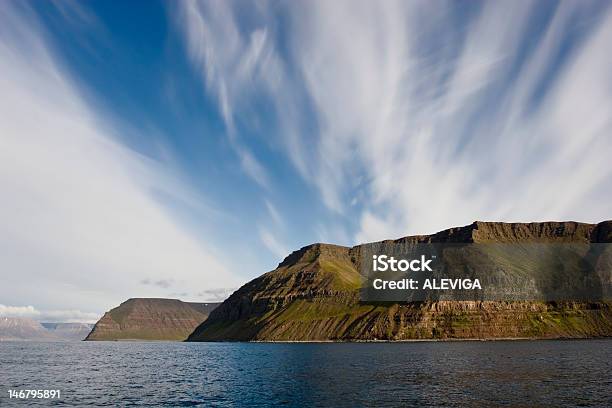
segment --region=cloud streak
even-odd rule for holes
[[[93,110],[82,98],[78,88],[54,56],[52,47],[43,40],[45,33],[27,7],[5,2],[0,8],[0,58],[3,62],[0,67],[0,181],[3,208],[0,212],[0,257],[3,271],[0,299],[17,305],[24,299],[37,299],[36,307],[55,308],[61,303],[63,307],[103,311],[131,296],[164,296],[165,285],[143,287],[140,280],[147,278],[154,282],[164,282],[172,275],[174,290],[232,286],[239,282],[212,246],[194,236],[171,215],[170,211],[154,198],[159,191],[177,200],[194,199],[191,189],[181,181],[167,163],[151,159],[123,146],[112,135],[120,131],[110,119]]]
[[[239,158],[241,166],[245,173],[261,186],[267,188],[271,187],[269,177],[264,167],[240,139],[236,114],[236,109],[241,109],[240,100],[244,91],[252,87],[259,75],[259,70],[264,70],[270,56],[267,52],[267,34],[265,30],[254,30],[248,37],[244,37],[236,25],[232,12],[224,2],[204,2],[187,1],[177,3],[178,9],[177,18],[185,36],[190,57],[202,73],[209,92],[217,99],[220,112],[224,121],[229,142]]]
[[[277,257],[279,261],[285,258],[289,253],[287,249],[281,241],[271,231],[264,227],[260,227],[259,234],[261,240],[268,250]]]
[[[253,107],[268,101],[266,111],[273,110],[277,141],[306,181],[315,186],[330,212],[355,219],[351,243],[419,233],[427,233],[479,219],[507,221],[577,220],[598,221],[611,217],[607,203],[612,199],[612,171],[607,163],[612,152],[610,113],[612,109],[612,82],[609,40],[612,28],[612,17],[608,3],[571,1],[545,6],[541,2],[477,3],[466,9],[452,2],[422,2],[317,1],[305,3],[259,3],[247,12],[241,2],[190,2],[183,12],[187,33],[212,32],[189,42],[191,51],[199,50],[207,86],[218,90],[232,83],[227,100],[231,117],[253,116]],[[267,232],[260,235],[269,248],[277,247]],[[334,230],[329,224],[321,230]]]

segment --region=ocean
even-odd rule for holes
[[[0,407],[53,406],[179,406],[258,407],[281,406],[332,407],[388,406],[451,407],[542,407],[559,406],[612,407],[612,340],[561,341],[493,341],[381,343],[197,343],[161,342],[68,342],[62,343],[0,342]],[[53,399],[9,399],[9,390],[59,390],[60,397]]]

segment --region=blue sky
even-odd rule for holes
[[[315,1],[310,2],[154,1],[3,1],[0,5],[0,181],[3,209],[0,219],[0,257],[3,261],[0,314],[32,316],[41,320],[90,320],[130,296],[176,297],[191,301],[219,300],[245,282],[274,267],[289,252],[307,244],[320,241],[347,245],[414,234],[425,234],[478,220],[515,221],[571,220],[595,222],[611,218],[612,172],[608,159],[612,156],[612,11],[608,1],[431,2]]]

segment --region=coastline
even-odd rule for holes
[[[596,336],[592,337],[510,337],[488,338],[463,338],[441,339],[416,339],[394,340],[264,340],[242,341],[206,341],[202,342],[196,341],[190,341],[187,343],[272,343],[270,344],[278,343],[282,344],[299,343],[316,343],[340,344],[355,343],[409,343],[432,342],[493,342],[516,341],[565,341],[582,340],[586,341],[591,340],[612,340],[612,336]]]

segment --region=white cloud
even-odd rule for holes
[[[104,117],[99,117],[81,98],[77,89],[54,56],[33,16],[24,17],[25,10],[18,11],[6,2],[0,9],[0,106],[0,257],[2,263],[0,299],[15,304],[26,301],[44,309],[70,308],[103,311],[129,297],[142,296],[165,296],[165,287],[140,284],[143,279],[173,282],[173,290],[237,286],[238,280],[227,267],[224,259],[209,244],[198,239],[176,221],[167,210],[152,197],[157,191],[179,200],[198,202],[198,197],[181,181],[167,164],[144,157],[116,142],[111,135],[119,130]]]
[[[258,76],[260,70],[265,70],[268,57],[266,35],[266,30],[255,30],[248,37],[244,37],[237,26],[231,10],[225,2],[207,2],[186,1],[176,3],[179,9],[178,16],[180,28],[184,30],[190,56],[196,65],[201,69],[207,88],[218,101],[220,111],[225,122],[228,139],[239,158],[243,171],[262,187],[270,188],[270,180],[264,167],[239,138],[237,133],[235,111],[242,97],[241,93],[247,91],[252,86],[254,77]]]
[[[40,314],[41,313],[32,306],[8,306],[0,304],[0,316],[5,317],[32,317]]]
[[[281,227],[285,224],[282,217],[280,213],[276,208],[269,200],[265,200],[265,202],[266,208],[270,217],[272,221],[276,226]]]
[[[101,316],[100,314],[94,313],[83,312],[79,310],[39,310],[30,305],[28,306],[8,306],[0,304],[0,317],[7,317],[28,318],[43,322],[61,322],[70,323],[74,322],[95,323]]]
[[[283,259],[290,253],[277,237],[271,232],[267,229],[262,226],[259,230],[259,235],[262,242],[270,252],[279,258],[279,261]]]
[[[478,219],[508,221],[572,220],[595,222],[610,218],[609,203],[612,199],[612,170],[608,162],[612,152],[611,124],[612,82],[609,40],[612,20],[608,4],[573,1],[559,3],[549,24],[543,16],[541,2],[481,3],[482,9],[458,19],[454,2],[348,1],[315,1],[265,4],[246,14],[241,3],[221,2],[189,3],[184,16],[188,33],[213,32],[191,49],[201,51],[209,86],[232,83],[232,118],[248,112],[258,101],[254,88],[270,96],[277,114],[280,141],[304,178],[317,187],[326,206],[338,214],[353,213],[350,202],[359,195],[358,226],[353,243],[411,234],[428,233]],[[239,30],[236,21],[248,13],[250,23]],[[534,34],[535,21],[542,25],[543,35]],[[282,31],[278,31],[278,15],[285,17]],[[365,180],[356,193],[354,180]],[[241,60],[248,69],[238,69]],[[336,231],[330,224],[323,230]]]

